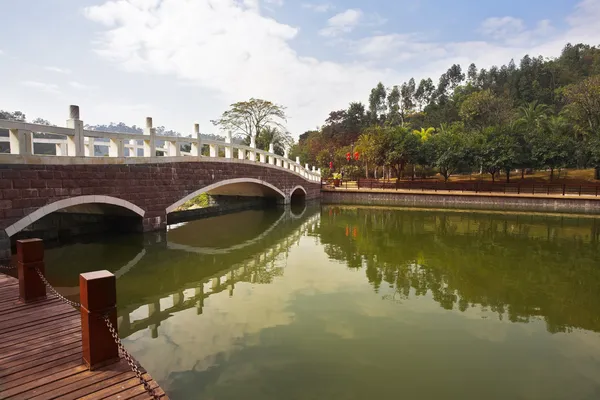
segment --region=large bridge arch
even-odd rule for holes
[[[251,178],[236,178],[232,179],[228,179],[217,182],[199,189],[189,194],[166,208],[166,212],[169,213],[174,211],[186,202],[204,193],[209,193],[217,195],[233,195],[250,196],[255,195],[258,197],[276,197],[279,202],[284,203],[288,203],[288,196],[281,190],[268,182],[259,179]]]
[[[126,209],[143,218],[145,214],[145,211],[131,202],[110,196],[102,195],[89,195],[85,196],[79,196],[68,198],[53,202],[39,208],[35,211],[19,220],[11,225],[5,228],[5,233],[9,238],[20,232],[25,228],[49,214],[75,206],[86,204],[106,204],[120,207]]]

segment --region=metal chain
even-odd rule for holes
[[[142,384],[147,392],[156,400],[160,399],[160,395],[159,397],[150,386],[148,382],[144,379],[142,373],[139,369],[137,364],[133,357],[129,354],[122,344],[119,338],[116,330],[113,326],[108,316],[104,316],[103,318],[106,323],[109,330],[118,347],[119,351],[130,367]]]
[[[16,269],[16,266],[8,266],[0,265],[0,270],[11,270]]]
[[[35,268],[36,271],[38,275],[42,281],[51,292],[62,301],[70,305],[75,308],[79,309],[80,307],[80,303],[74,302],[70,300],[69,300],[56,291],[50,284],[45,277],[38,268]]]
[[[123,346],[118,336],[116,329],[114,328],[107,315],[103,316],[103,318],[106,323],[110,333],[118,347],[120,353],[127,362],[148,393],[156,400],[160,400],[160,396],[156,395],[154,391],[150,386],[148,382],[144,379],[142,374],[138,367],[136,362]],[[81,307],[80,303],[74,302],[69,300],[56,291],[50,284],[42,273],[38,268],[34,268],[42,281],[54,295],[64,302],[78,309]]]

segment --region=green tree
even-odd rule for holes
[[[465,123],[482,131],[486,127],[496,125],[501,125],[507,123],[512,116],[512,111],[510,103],[508,99],[494,95],[490,90],[483,90],[469,95],[463,102],[460,108],[459,116],[464,119]]]
[[[265,150],[269,149],[271,142],[274,146],[275,153],[282,156],[284,153],[284,149],[289,147],[293,144],[293,140],[289,132],[270,126],[265,126],[259,134],[256,140],[256,144],[257,148]]]
[[[382,134],[382,128],[378,127],[367,128],[367,131],[360,136],[356,144],[356,149],[361,155],[361,159],[364,163],[365,167],[365,175],[367,179],[369,176],[369,166],[373,163],[377,156],[379,138]]]
[[[25,114],[20,111],[9,112],[9,111],[0,110],[0,119],[17,121],[20,122],[25,122],[26,118]]]
[[[420,82],[418,87],[415,92],[414,97],[419,107],[420,112],[425,106],[430,104],[433,99],[434,94],[436,90],[436,88],[431,78],[426,79],[422,79]]]
[[[394,86],[388,95],[387,99],[388,103],[388,116],[386,121],[389,125],[394,126],[398,125],[402,123],[402,117],[400,113],[400,104],[401,94],[398,86]]]
[[[495,175],[503,170],[506,174],[506,182],[510,182],[510,170],[516,167],[520,161],[519,142],[517,137],[514,133],[509,131],[505,128],[498,126],[487,128],[482,134],[482,141],[479,153],[481,165],[486,172],[490,173],[492,177],[492,181],[495,181]]]
[[[472,151],[464,134],[459,128],[455,128],[448,131],[437,134],[432,137],[431,142],[433,146],[435,161],[435,165],[439,170],[445,181],[456,171],[462,166],[468,166],[472,157]]]
[[[435,132],[435,128],[431,127],[430,127],[426,129],[424,128],[419,129],[421,130],[413,130],[413,134],[417,135],[420,139],[423,143],[424,142],[430,139],[431,137]]]
[[[402,123],[404,123],[407,114],[411,112],[415,108],[414,97],[416,89],[415,85],[415,81],[412,77],[408,83],[403,83],[400,90],[401,100],[400,105],[400,111]]]
[[[373,124],[377,124],[385,121],[386,105],[385,101],[387,96],[386,89],[380,81],[377,86],[371,90],[371,93],[369,97],[369,112],[370,122]]]
[[[571,159],[574,149],[574,139],[570,131],[570,126],[567,120],[559,116],[555,116],[548,119],[544,125],[543,129],[533,138],[532,145],[532,156],[540,168],[549,168],[551,172],[550,179],[554,179],[554,169],[566,167]]]
[[[226,131],[230,131],[234,134],[256,139],[259,134],[267,127],[277,128],[285,131],[283,124],[286,120],[285,107],[265,100],[252,98],[248,101],[233,103],[229,110],[225,111],[218,120],[210,121],[215,125]]]

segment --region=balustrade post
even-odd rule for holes
[[[225,140],[227,145],[225,147],[225,158],[231,159],[232,157],[233,159],[233,147],[231,146],[232,142],[232,135],[231,131],[228,131]]]
[[[84,144],[83,121],[80,120],[80,111],[78,105],[69,105],[69,118],[67,121],[67,128],[73,129],[73,136],[67,136],[67,152],[69,156],[83,156],[85,153]]]
[[[266,156],[263,152],[259,153],[259,157],[260,163],[266,163]]]
[[[36,268],[43,275],[45,274],[44,263],[44,247],[42,239],[17,240],[17,250],[19,289],[19,299],[23,302],[28,302],[46,297],[46,289],[45,285],[38,275]]]
[[[213,144],[210,144],[209,147],[209,156],[212,158],[218,157],[218,146]]]
[[[67,147],[66,142],[62,143],[59,143],[55,144],[55,152],[56,156],[67,156]]]
[[[246,158],[246,153],[245,149],[241,148],[238,148],[238,159],[241,160],[245,160]]]
[[[274,150],[274,145],[275,144],[271,143],[269,145],[269,153],[268,160],[269,164],[274,165],[275,165]]]
[[[296,158],[296,164],[298,164],[294,166],[294,172],[299,173],[300,173],[300,158],[298,155]]]
[[[290,157],[290,149],[287,148],[287,145],[284,150],[283,148],[283,168],[288,169],[289,169],[290,165],[290,164],[288,161]]]
[[[147,138],[144,139],[144,147],[143,145],[144,153],[144,157],[156,157],[156,130],[153,126],[153,121],[151,117],[146,117],[146,127],[144,130],[144,134]]]
[[[107,316],[115,330],[117,329],[116,294],[116,277],[107,270],[80,274],[79,281],[80,288],[82,340],[83,359],[88,368],[92,370],[117,362],[119,358],[118,347],[107,326],[103,316]]]
[[[168,141],[166,142],[167,146],[167,155],[173,157],[177,157],[181,155],[180,145],[176,140],[174,141]]]
[[[109,141],[109,157],[124,157],[124,142],[122,139],[114,138],[110,138]],[[137,148],[134,148],[133,152],[137,152]]]
[[[29,155],[33,154],[33,136],[31,132],[19,129],[9,129],[9,137],[10,153],[13,154]]]
[[[248,155],[250,159],[250,161],[256,161],[256,152],[253,150],[256,149],[256,139],[254,136],[250,136],[250,148],[252,149]]]
[[[85,140],[85,156],[88,157],[94,157],[95,155],[95,150],[94,145],[95,147],[95,141],[93,137],[88,137],[86,142]]]
[[[194,123],[194,139],[196,140],[192,140],[191,145],[191,149],[190,151],[192,156],[199,157],[201,156],[202,148],[202,144],[200,132],[198,123]]]

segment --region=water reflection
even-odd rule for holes
[[[600,255],[599,251],[600,220],[596,218],[522,214],[502,214],[362,208],[324,207],[318,232],[326,252],[332,259],[344,261],[350,269],[364,269],[367,281],[386,299],[395,301],[429,295],[444,309],[465,311],[474,307],[489,311],[500,319],[507,318],[513,322],[527,322],[534,318],[544,318],[549,332],[563,332],[576,327],[600,332],[600,293],[597,289],[600,282]]]
[[[167,233],[108,238],[99,243],[86,243],[48,251],[48,272],[51,282],[76,291],[78,272],[107,268],[117,274],[119,332],[128,349],[174,399],[357,399],[399,397],[422,399],[591,399],[600,396],[600,343],[598,313],[600,297],[596,289],[600,282],[598,246],[599,240],[598,219],[526,215],[334,207],[301,209],[249,211],[172,226]]]

